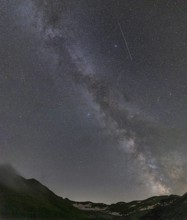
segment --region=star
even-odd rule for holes
[[[88,119],[91,115],[91,113],[88,112],[87,115]]]

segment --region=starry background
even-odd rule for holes
[[[143,199],[153,195],[170,194],[184,194],[187,190],[187,123],[187,44],[187,3],[183,0],[49,0],[2,0],[0,7],[0,159],[1,163],[11,163],[23,176],[36,178],[61,196],[80,201],[88,200],[109,203],[119,201],[128,201],[136,199]]]

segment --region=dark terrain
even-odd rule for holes
[[[140,201],[133,201],[128,203],[120,202],[115,204],[107,205],[102,203],[82,202],[77,202],[59,197],[35,179],[26,179],[21,176],[10,166],[0,166],[0,216],[2,220],[11,219],[17,220],[24,219],[33,219],[76,220],[85,220],[89,219],[96,220],[108,220],[112,219],[117,220],[165,220],[187,220],[187,194],[180,196],[173,195],[167,196],[160,196],[152,197],[148,199]]]

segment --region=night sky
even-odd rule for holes
[[[80,201],[88,200],[108,203],[146,198],[154,195],[169,194],[182,194],[187,192],[187,2],[183,0],[1,0],[0,11],[0,162],[12,164],[22,175],[28,178],[33,177],[37,179],[61,196]]]

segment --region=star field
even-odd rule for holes
[[[187,52],[186,37],[187,5],[185,1],[157,1],[88,0],[23,0],[14,1],[6,0],[0,5],[0,108],[0,160],[4,163],[10,163],[25,176],[37,178],[61,196],[76,200],[89,200],[109,203],[119,201],[127,201],[149,197],[153,195],[170,194],[183,194],[186,190],[187,182],[186,173],[187,139],[186,135],[187,81]]]

